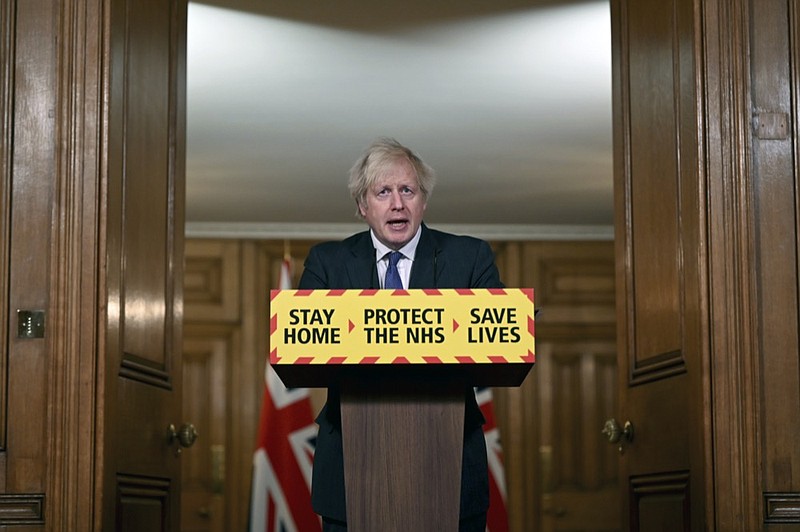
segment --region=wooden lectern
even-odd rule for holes
[[[533,365],[533,333],[531,320],[530,333],[530,356],[512,363],[503,357],[488,357],[481,364],[468,357],[455,358],[448,363],[430,363],[430,357],[415,358],[400,357],[399,363],[385,364],[365,363],[349,364],[334,358],[334,363],[316,364],[301,356],[288,363],[271,354],[274,369],[288,387],[338,386],[340,393],[348,530],[352,532],[399,531],[458,531],[464,422],[465,393],[473,393],[472,386],[519,386]],[[344,328],[352,330],[358,327],[351,322]],[[280,328],[273,321],[273,333]],[[531,318],[533,311],[531,291]]]
[[[438,382],[421,379],[353,379],[341,381],[341,405],[348,529],[356,531],[435,531],[458,530],[461,468],[464,416],[464,387],[454,382]]]
[[[357,532],[388,531],[458,531],[464,420],[465,393],[471,393],[470,386],[520,385],[532,364],[524,368],[519,364],[498,364],[483,369],[483,379],[478,374],[478,368],[418,365],[354,367],[298,365],[274,365],[275,370],[287,386],[319,386],[326,381],[340,388],[348,531]]]

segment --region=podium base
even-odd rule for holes
[[[400,531],[458,531],[464,422],[464,401],[466,385],[460,382],[400,382],[374,381],[365,383],[362,379],[344,379],[341,383],[341,408],[348,528],[349,532]]]

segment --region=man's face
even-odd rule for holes
[[[426,206],[426,202],[420,189],[413,167],[406,160],[400,160],[387,170],[367,192],[363,203],[359,204],[359,210],[379,240],[390,248],[398,250],[412,239],[420,226]]]

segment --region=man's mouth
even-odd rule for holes
[[[404,220],[392,220],[386,223],[390,226],[390,227],[394,229],[398,229],[402,228],[407,224],[407,220],[403,219]]]

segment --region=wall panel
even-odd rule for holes
[[[762,471],[764,520],[776,527],[781,523],[800,523],[800,459],[800,418],[797,414],[800,409],[800,281],[798,275],[798,252],[800,245],[798,188],[800,184],[797,132],[800,72],[798,68],[798,2],[767,0],[750,10],[753,133],[752,138],[754,239],[755,269],[761,374],[762,457],[768,466]]]
[[[615,449],[601,439],[603,421],[614,414],[616,381],[613,243],[609,242],[544,243],[522,242],[494,243],[502,279],[508,286],[535,287],[537,307],[544,309],[537,324],[537,364],[520,388],[494,389],[494,408],[500,427],[505,463],[511,531],[522,532],[544,526],[549,530],[569,529],[604,530],[617,528],[619,521]],[[227,530],[246,522],[252,459],[263,384],[263,372],[268,350],[267,312],[268,290],[277,286],[284,256],[292,256],[294,286],[298,283],[303,261],[312,242],[189,239],[186,248],[186,346],[203,346],[210,331],[223,329],[240,338],[237,350],[225,350],[227,412],[225,417],[227,478],[224,501]],[[325,389],[313,389],[311,398],[316,412],[324,404]],[[201,402],[206,399],[188,392],[184,402]],[[198,508],[185,509],[185,516]]]

